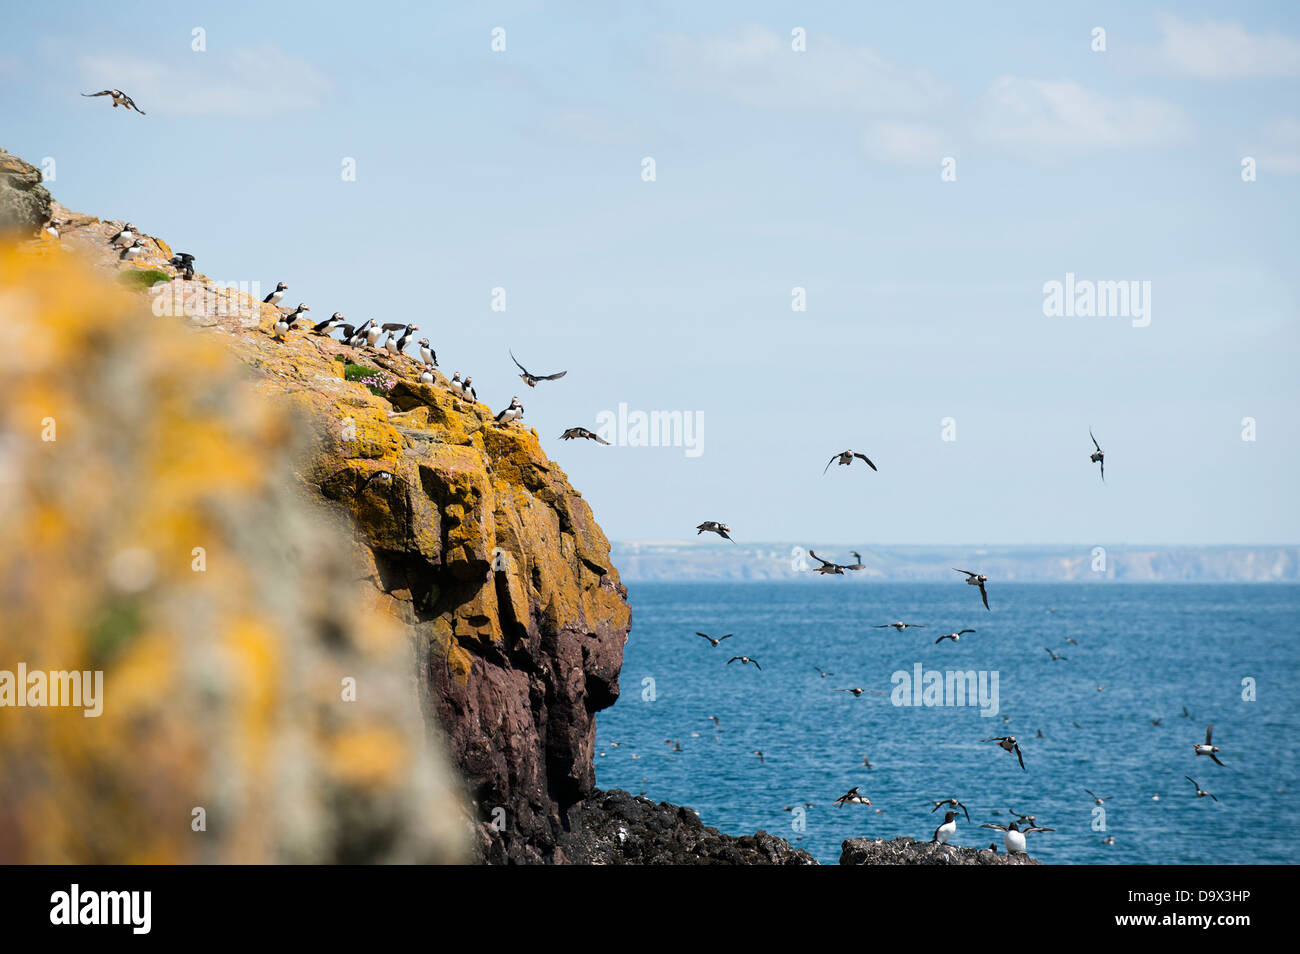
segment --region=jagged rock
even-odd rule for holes
[[[598,792],[569,810],[567,818],[570,830],[559,841],[565,861],[584,864],[683,865],[710,864],[752,865],[816,865],[816,861],[806,852],[792,847],[786,841],[761,830],[751,836],[735,837],[719,833],[715,828],[705,826],[691,809],[639,797],[620,790]]]
[[[950,845],[941,845],[935,842],[920,842],[907,837],[900,837],[890,841],[861,838],[846,839],[842,844],[840,865],[1025,865],[1042,863],[1024,854],[1010,855],[1001,850],[995,852],[989,848],[979,849]]]
[[[51,218],[51,194],[41,183],[42,175],[40,169],[0,149],[0,233],[16,233],[20,236],[35,236]]]

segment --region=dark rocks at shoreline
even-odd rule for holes
[[[979,849],[950,845],[941,845],[935,842],[919,842],[909,837],[900,837],[889,841],[861,838],[846,839],[842,845],[840,865],[1038,865],[1043,863],[1025,854],[1010,855],[1000,848],[996,853],[988,848]]]
[[[762,830],[751,836],[732,837],[703,824],[691,809],[632,795],[622,790],[599,791],[571,808],[567,816],[569,831],[561,838],[560,847],[567,862],[579,864],[643,865],[817,865],[813,856]]]

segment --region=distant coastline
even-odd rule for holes
[[[1092,582],[1277,583],[1300,582],[1300,545],[1255,546],[1233,545],[1205,546],[1112,546],[1063,544],[1011,546],[858,546],[865,569],[843,575],[836,582],[899,582],[950,581],[956,578],[952,566],[975,570],[1002,582]],[[843,563],[854,562],[844,545],[773,542],[746,544],[682,541],[616,541],[611,544],[611,556],[624,581],[712,581],[727,582],[819,579],[809,568],[818,564],[807,556],[809,549],[826,559]]]

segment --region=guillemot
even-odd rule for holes
[[[522,417],[524,409],[517,396],[513,397],[510,405],[498,413],[495,417],[497,424],[503,426],[508,425],[509,423]]]
[[[830,465],[838,460],[838,463],[843,466],[849,466],[855,457],[864,461],[873,471],[879,470],[870,459],[864,454],[850,450],[846,450],[832,456],[824,469],[823,474],[827,472]]]
[[[981,740],[981,742],[996,742],[999,747],[1009,752],[1014,752],[1019,760],[1020,767],[1025,770],[1024,762],[1022,753],[1015,736],[1008,736],[1004,737],[993,737]]]
[[[1096,451],[1090,455],[1090,461],[1099,463],[1100,467],[1100,474],[1104,483],[1104,453],[1089,428],[1089,434],[1094,444]]]
[[[950,809],[957,808],[961,808],[966,817],[967,821],[970,821],[969,814],[966,806],[956,798],[952,797],[947,799],[935,800],[933,803],[934,806],[931,811],[932,814],[941,807],[947,805]]]
[[[560,440],[570,440],[578,438],[593,440],[601,444],[608,445],[611,443],[598,435],[583,427],[572,427],[565,430],[560,436]]]
[[[128,222],[124,224],[123,228],[113,236],[109,240],[110,245],[119,247],[133,243],[136,237],[134,224]]]
[[[556,380],[565,376],[568,371],[563,371],[549,375],[535,375],[529,372],[513,355],[511,350],[510,356],[519,369],[523,372],[520,376],[529,387],[535,387],[539,381],[547,381]]]
[[[900,621],[897,621],[892,623],[875,625],[871,628],[893,628],[900,633],[904,631],[908,628],[928,628],[927,624],[913,624]]]
[[[711,645],[715,647],[718,646],[721,641],[734,635],[730,633],[718,638],[714,638],[704,633],[696,631],[696,635],[700,636],[709,641]]]
[[[935,645],[944,640],[951,640],[955,642],[959,641],[961,636],[968,633],[975,633],[976,629],[961,629],[961,630],[938,637],[935,641]]]
[[[870,799],[859,792],[859,786],[854,786],[847,792],[832,803],[842,808],[846,804],[860,804],[871,805]]]
[[[1025,854],[1026,846],[1025,835],[1029,833],[1053,831],[1055,829],[1030,826],[1022,830],[1018,828],[1017,823],[1013,822],[1008,826],[1002,826],[994,824],[984,824],[979,827],[1005,832],[1004,841],[1007,851],[1014,854]]]
[[[728,665],[737,660],[741,661],[742,665],[753,664],[757,669],[762,670],[757,660],[746,655],[740,655],[738,656],[734,656],[726,662]]]
[[[1223,763],[1218,759],[1217,754],[1220,751],[1218,747],[1212,744],[1212,736],[1213,722],[1207,728],[1205,740],[1205,744],[1194,744],[1195,753],[1198,757],[1204,755],[1209,757],[1218,765],[1223,766]]]
[[[963,573],[967,575],[965,582],[970,585],[978,586],[980,592],[986,609],[989,609],[987,594],[985,586],[989,579],[987,576],[970,571],[953,568],[955,571]]]
[[[735,542],[728,535],[731,530],[729,526],[723,523],[715,521],[706,521],[697,526],[697,536],[707,531],[715,533],[725,539]]]
[[[1202,789],[1196,781],[1189,776],[1184,777],[1193,784],[1198,798],[1209,797],[1217,802],[1217,797],[1211,793]]]
[[[957,813],[953,811],[947,811],[944,818],[944,822],[935,830],[932,841],[941,844],[946,844],[951,836],[955,833]]]
[[[133,109],[142,115],[145,115],[128,95],[117,89],[111,89],[89,94],[80,94],[86,97],[97,97],[106,95],[111,97],[114,109],[120,106],[127,108],[127,112]]]
[[[289,286],[283,282],[278,282],[276,288],[263,299],[263,303],[277,305],[284,296],[285,292]]]

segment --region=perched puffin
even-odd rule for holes
[[[828,462],[823,472],[824,476],[828,470],[830,465],[838,460],[838,463],[843,466],[849,466],[855,457],[864,461],[873,471],[879,470],[870,459],[864,454],[850,450],[846,450],[833,456]]]
[[[432,370],[426,366],[421,372],[418,381],[422,384],[432,385],[434,381]]]
[[[427,367],[437,367],[437,358],[436,353],[431,347],[428,337],[418,340],[420,359]]]
[[[1207,727],[1205,742],[1204,744],[1194,744],[1195,753],[1198,757],[1204,755],[1209,757],[1218,765],[1223,766],[1223,763],[1218,759],[1217,754],[1220,751],[1218,747],[1212,744],[1212,736],[1213,722]]]
[[[419,327],[410,323],[392,328],[384,327],[389,333],[389,338],[385,346],[387,351],[394,357],[402,356],[413,331]],[[396,337],[398,328],[405,328],[400,337]]]
[[[563,371],[549,375],[535,375],[529,372],[513,355],[511,350],[510,356],[519,369],[523,372],[520,376],[529,387],[535,387],[539,381],[547,381],[556,380],[565,376],[568,371]]]
[[[1009,752],[1014,752],[1019,760],[1020,767],[1025,770],[1022,753],[1015,736],[1007,736],[1005,737],[994,737],[980,740],[983,742],[996,742],[999,747]]]
[[[300,303],[294,311],[287,315],[281,317],[274,323],[273,327],[276,340],[283,340],[284,334],[293,329],[295,323],[301,318],[303,313],[310,310],[310,308]]]
[[[988,581],[988,576],[981,574],[977,574],[971,571],[963,570],[957,568],[953,568],[956,572],[960,572],[966,574],[967,578],[964,582],[969,585],[978,586],[980,592],[986,609],[989,609],[987,594],[985,585]]]
[[[332,332],[341,326],[345,326],[345,316],[339,312],[335,312],[331,317],[313,326],[312,332],[319,335],[331,336]]]
[[[110,238],[110,245],[117,246],[129,245],[136,239],[135,226],[128,221],[120,231]]]
[[[860,804],[871,805],[870,799],[859,792],[859,786],[854,786],[847,792],[835,800],[834,804],[842,808],[846,804]]]
[[[511,404],[496,415],[495,419],[498,424],[503,426],[522,417],[524,408],[517,396],[512,397]]]
[[[463,394],[463,383],[461,380],[459,372],[455,372],[448,385],[452,391],[458,394]]]
[[[950,810],[945,813],[944,822],[935,830],[932,841],[941,844],[946,844],[956,830],[956,823],[957,813]]]
[[[345,342],[348,346],[358,347],[362,346],[366,342],[371,330],[375,323],[375,319],[371,319],[348,334],[345,330]],[[345,325],[345,329],[349,327]]]
[[[476,402],[476,393],[472,386],[472,377],[466,376],[463,382],[461,392],[465,398],[472,402]]]
[[[146,115],[143,111],[139,109],[131,98],[121,91],[116,89],[111,89],[89,94],[80,94],[86,97],[110,96],[115,109],[120,106],[124,107],[129,111],[133,109],[142,115]]]
[[[269,294],[263,299],[263,303],[277,305],[284,296],[285,292],[289,286],[283,282],[278,282],[276,289]]]
[[[194,276],[194,256],[189,253],[180,252],[175,254],[168,263],[177,268],[180,273],[180,277],[186,280],[192,280]]]
[[[133,261],[141,255],[145,251],[144,240],[137,237],[131,244],[122,249],[119,258],[122,261]]]
[[[1101,479],[1104,481],[1104,453],[1090,430],[1088,431],[1096,449],[1090,456],[1090,461],[1099,463]]]
[[[368,346],[374,348],[380,336],[382,329],[372,317],[367,324],[365,332],[365,341]]]
[[[697,526],[697,536],[707,531],[715,533],[725,539],[735,542],[728,535],[731,529],[728,525],[715,521],[706,521]]]
[[[565,440],[571,440],[577,438],[581,438],[595,441],[601,444],[608,445],[611,443],[603,438],[583,427],[572,427],[567,429],[560,435],[560,439]]]

